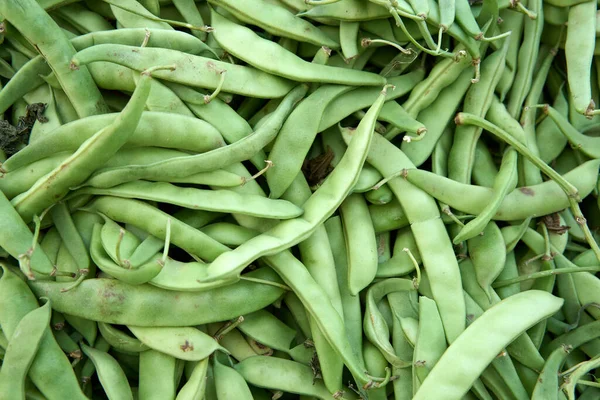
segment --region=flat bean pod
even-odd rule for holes
[[[133,395],[130,388],[125,374],[117,361],[112,356],[107,353],[82,344],[82,348],[84,352],[93,362],[97,372],[98,376],[107,396],[110,400],[125,399],[133,399]]]
[[[127,325],[128,327],[137,338],[143,343],[149,347],[161,352],[168,354],[178,359],[193,361],[199,361],[207,357],[215,351],[219,350],[224,352],[228,352],[215,341],[212,337],[193,327],[148,327]]]
[[[310,235],[339,206],[357,180],[359,171],[365,160],[377,116],[384,102],[386,90],[384,89],[365,117],[356,129],[352,143],[348,148],[343,158],[328,178],[304,205],[304,213],[302,217],[283,221],[268,231],[254,238],[230,252],[224,254],[209,267],[207,279],[212,280],[233,274],[237,275],[241,269],[260,256],[276,253],[301,241]]]
[[[451,344],[431,371],[414,397],[416,400],[442,397],[449,399],[461,399],[481,372],[497,355],[500,351],[520,334],[533,325],[555,313],[563,305],[563,300],[545,292],[532,290],[512,296],[502,301],[487,311],[466,329],[464,334],[460,336]],[[459,363],[455,361],[468,358],[469,362]]]
[[[231,54],[245,61],[251,65],[266,72],[286,78],[302,82],[320,82],[335,83],[345,85],[355,85],[380,86],[386,83],[385,78],[375,74],[362,71],[351,70],[316,64],[307,62],[287,51],[277,44],[261,38],[249,29],[230,21],[213,10],[211,14],[211,22],[215,30],[213,34],[218,43]],[[253,49],[252,53],[247,51]]]
[[[547,181],[538,185],[518,188],[507,194],[493,218],[497,220],[518,220],[533,216],[547,215],[561,210],[569,206],[569,201],[567,196],[555,181]],[[409,170],[405,178],[431,195],[449,205],[453,208],[463,212],[476,215],[481,213],[487,203],[492,199],[493,189],[477,186],[461,184],[446,178],[438,176],[422,170]],[[586,196],[593,190],[596,171],[600,164],[599,160],[591,160],[564,175],[565,179],[576,187],[582,196]],[[553,199],[552,203],[547,199]]]
[[[258,26],[275,35],[289,38],[300,41],[314,44],[320,46],[326,46],[334,49],[339,47],[339,43],[331,39],[311,23],[296,16],[291,12],[276,4],[271,4],[267,1],[263,0],[242,3],[229,0],[211,0],[210,3],[221,7],[234,13],[235,16],[248,23]]]
[[[50,303],[46,303],[45,305],[30,312],[21,319],[8,343],[3,358],[2,368],[0,371],[0,393],[8,394],[20,398],[25,398],[25,381],[27,374],[39,347],[44,334],[48,330],[51,312]]]
[[[64,293],[60,290],[69,284],[45,281],[36,281],[29,283],[36,296],[49,298],[55,310],[97,321],[115,324],[156,327],[165,326],[191,326],[231,319],[241,315],[261,309],[275,301],[283,293],[283,289],[271,285],[242,280],[234,284],[198,293],[169,291],[147,285],[132,286],[112,279],[90,279],[82,282],[78,287]],[[249,273],[248,277],[275,282],[279,281],[276,274],[268,269],[260,269]],[[84,303],[88,305],[84,308],[79,306]],[[177,308],[177,313],[172,312]]]
[[[101,44],[78,52],[71,61],[73,65],[78,66],[100,61],[114,62],[140,72],[156,65],[156,59],[163,65],[175,65],[175,71],[167,73],[159,71],[153,74],[157,77],[169,81],[202,88],[215,89],[219,86],[221,71],[227,71],[222,87],[223,91],[247,96],[265,98],[273,98],[282,97],[295,85],[288,80],[249,67],[232,64],[199,56],[191,55],[175,50],[144,47],[144,48],[122,45]]]
[[[259,196],[242,194],[226,190],[209,190],[179,187],[166,182],[134,181],[104,189],[89,187],[84,187],[74,192],[73,196],[88,194],[105,195],[127,198],[141,199],[173,204],[188,208],[219,212],[224,212],[244,214],[265,218],[284,219],[295,218],[303,214],[302,209],[284,200],[270,199]]]
[[[109,159],[127,140],[131,136],[139,122],[145,102],[149,94],[151,77],[149,74],[144,74],[127,106],[119,115],[112,124],[94,134],[91,138],[87,140],[78,148],[76,152],[43,178],[37,181],[32,188],[16,197],[11,202],[25,221],[29,221],[35,216],[64,196],[70,188],[81,183],[99,166]]]
[[[99,91],[86,68],[76,71],[70,70],[68,58],[75,54],[75,49],[61,31],[59,27],[35,0],[25,0],[19,3],[3,2],[0,6],[0,13],[10,21],[30,42],[35,44],[36,48],[43,56],[57,76],[63,88],[75,107],[79,116],[81,117],[103,113],[107,111],[107,107]]]
[[[206,235],[191,226],[144,202],[122,198],[106,196],[98,196],[86,206],[86,211],[101,213],[116,221],[129,223],[160,239],[165,240],[167,223],[171,218],[171,242],[182,249],[201,258],[210,261],[229,248],[211,239]]]
[[[182,178],[191,174],[206,172],[238,162],[250,159],[269,143],[278,133],[287,117],[292,111],[293,107],[308,89],[304,86],[299,86],[288,93],[277,109],[262,126],[247,136],[238,140],[230,145],[217,148],[202,154],[179,157],[151,163],[144,165],[130,165],[120,168],[111,168],[100,170],[90,177],[86,184],[95,187],[104,188],[138,179],[155,180],[158,176],[162,180]]]
[[[225,144],[219,131],[204,121],[189,117],[175,117],[171,114],[156,112],[143,112],[139,122],[132,135],[123,147],[140,147],[151,146],[178,149],[185,149],[189,151],[200,152],[210,151]],[[65,151],[75,151],[87,140],[104,127],[115,122],[119,114],[107,114],[88,118],[77,120],[56,129],[52,134],[40,139],[8,159],[1,165],[7,172],[12,171],[49,156]]]

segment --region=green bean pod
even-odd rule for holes
[[[101,44],[83,50],[77,53],[71,61],[74,66],[86,65],[93,62],[104,61],[116,63],[140,72],[155,65],[155,61],[159,59],[163,65],[173,65],[175,69],[167,73],[160,71],[155,72],[153,76],[169,81],[202,88],[217,89],[222,71],[227,71],[222,87],[223,91],[252,97],[271,98],[282,97],[293,87],[293,83],[285,79],[271,75],[253,68],[223,62],[199,56],[191,55],[175,50],[119,45]],[[198,74],[198,70],[204,71]]]
[[[84,352],[92,361],[95,367],[101,384],[107,396],[110,400],[125,399],[134,399],[125,374],[117,361],[112,356],[107,353],[82,344],[82,348]]]
[[[295,105],[308,89],[302,85],[288,93],[275,112],[264,125],[251,134],[228,146],[220,147],[202,154],[184,156],[150,163],[143,163],[147,165],[132,165],[102,169],[90,177],[86,184],[99,188],[105,188],[138,179],[155,180],[158,176],[162,180],[181,178],[187,175],[209,171],[251,158],[269,143],[275,137]]]
[[[234,23],[213,10],[211,14],[211,23],[215,29],[213,33],[218,43],[231,54],[245,61],[249,64],[265,72],[300,82],[320,82],[359,86],[363,85],[372,86],[379,86],[385,84],[385,78],[375,74],[362,71],[344,69],[306,62],[292,53],[287,51],[277,44],[261,38],[250,29]],[[251,53],[248,49],[252,49]]]
[[[128,325],[128,327],[137,338],[143,343],[149,347],[156,350],[170,355],[178,359],[192,361],[199,361],[207,357],[215,351],[219,350],[224,352],[228,352],[215,341],[212,337],[193,327],[159,327],[137,326]]]
[[[116,280],[102,279],[90,279],[84,281],[76,288],[64,293],[60,290],[69,283],[38,281],[31,282],[30,288],[40,297],[49,297],[55,310],[97,321],[115,324],[143,326],[190,326],[229,319],[261,309],[275,301],[283,293],[283,289],[267,284],[243,281],[234,284],[197,293],[169,291],[146,285],[133,286]],[[259,269],[248,274],[247,276],[267,281],[277,281],[276,274],[267,269]],[[84,309],[80,305],[84,303],[88,305]],[[176,308],[178,313],[171,312]]]
[[[569,206],[568,197],[555,181],[547,181],[538,185],[518,188],[507,194],[492,219],[505,221],[520,220],[528,217],[551,214],[559,211]],[[409,170],[406,174],[406,179],[431,195],[458,210],[469,214],[476,215],[480,214],[491,200],[493,195],[493,189],[478,186],[461,184],[446,178],[438,176],[423,170]],[[590,194],[594,187],[597,169],[600,165],[600,160],[590,160],[564,175],[565,179],[577,188],[581,196],[585,197]]]
[[[223,254],[209,266],[207,280],[213,280],[238,274],[241,269],[260,256],[274,254],[295,244],[310,236],[319,225],[337,209],[357,181],[359,171],[365,160],[377,116],[384,102],[386,89],[384,89],[377,100],[371,107],[365,117],[353,133],[355,139],[349,146],[343,158],[328,178],[312,196],[304,204],[304,214],[298,218],[283,221],[264,233],[243,244],[234,250]]]
[[[481,372],[497,355],[504,347],[520,334],[533,325],[555,313],[563,305],[563,300],[545,292],[532,290],[514,295],[502,301],[487,311],[467,328],[464,334],[451,344],[427,377],[414,398],[417,400],[435,398],[461,399]],[[459,364],[457,360],[469,359],[469,362]]]
[[[68,359],[59,346],[50,330],[45,330],[36,355],[28,371],[28,376],[35,385],[46,397],[53,398],[67,397],[71,399],[79,399],[83,400],[87,398],[81,390],[79,384]],[[3,331],[9,338],[13,335],[19,323],[25,315],[39,307],[35,297],[22,279],[3,264],[0,264],[3,274],[0,280],[0,323]],[[52,283],[48,281],[34,281],[38,283],[43,282]],[[72,285],[68,282],[60,285]],[[59,297],[63,293],[57,293]],[[80,308],[80,303],[76,306]]]
[[[131,136],[139,122],[145,102],[149,94],[151,77],[149,74],[144,74],[124,111],[118,116],[112,124],[99,131],[81,145],[75,153],[42,179],[38,180],[35,185],[26,192],[14,198],[11,202],[25,221],[29,222],[35,216],[64,196],[70,188],[79,184],[86,179],[98,167],[111,157],[127,140]]]
[[[50,320],[51,310],[50,303],[48,302],[40,308],[31,311],[23,317],[15,329],[5,349],[5,353],[3,357],[2,369],[0,371],[0,393],[9,394],[18,398],[25,398],[25,382],[29,368],[32,364],[43,337],[47,330]]]
[[[68,59],[75,53],[75,49],[58,26],[37,2],[33,0],[25,0],[18,3],[4,2],[0,6],[0,13],[24,35],[30,43],[34,43],[37,49],[56,74],[63,88],[76,109],[80,117],[105,113],[108,109],[88,70],[84,68],[78,71],[73,71],[70,67]]]
[[[577,112],[586,115],[594,111],[595,105],[592,99],[592,95],[590,83],[591,79],[591,64],[593,59],[595,43],[596,13],[597,6],[594,2],[588,1],[573,6],[569,8],[566,43],[565,44],[565,54],[567,65],[567,75],[572,101]]]

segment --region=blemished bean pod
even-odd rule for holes
[[[227,353],[227,350],[218,344],[212,337],[193,327],[147,327],[127,325],[134,335],[143,343],[149,347],[161,352],[168,354],[178,359],[193,361],[199,361],[207,357],[214,352],[218,350]]]
[[[414,397],[417,400],[435,398],[460,399],[470,388],[473,383],[483,370],[497,355],[508,344],[527,329],[536,323],[554,314],[563,305],[563,300],[546,292],[531,290],[510,297],[495,305],[478,318],[451,344],[431,371]],[[457,360],[467,360],[459,364]]]
[[[157,71],[153,76],[170,81],[200,88],[215,89],[220,85],[221,71],[227,71],[221,89],[226,92],[240,94],[253,97],[270,98],[282,97],[294,86],[293,82],[249,67],[227,63],[209,58],[187,54],[179,51],[159,48],[137,47],[123,45],[103,44],[85,49],[75,54],[71,62],[74,67],[86,65],[93,62],[104,61],[116,63],[140,72],[155,65],[156,60],[160,60],[161,64],[174,66],[175,70],[168,73]],[[198,73],[199,69],[203,73]]]
[[[518,220],[533,216],[547,215],[561,210],[569,206],[568,197],[555,181],[550,180],[538,185],[518,188],[507,194],[493,218],[497,220]],[[458,210],[470,214],[477,215],[482,212],[486,204],[491,200],[493,193],[492,189],[478,186],[466,185],[430,173],[422,170],[409,170],[406,175],[407,179],[431,195]],[[585,197],[593,190],[596,170],[600,165],[600,160],[590,160],[564,175],[565,179],[577,188],[581,196]],[[473,196],[479,197],[477,201]]]
[[[61,292],[61,289],[70,284],[45,281],[33,281],[30,286],[36,295],[49,298],[55,310],[97,321],[115,324],[157,327],[164,326],[192,326],[235,318],[240,315],[259,310],[272,303],[283,294],[284,289],[272,285],[243,280],[234,284],[197,293],[164,290],[148,285],[133,286],[111,279],[89,279],[82,282],[78,287],[67,292]],[[273,271],[264,268],[247,273],[248,277],[279,283],[279,279]],[[84,308],[79,306],[84,303],[88,305]],[[177,309],[178,313],[173,313],[173,309]]]
[[[215,30],[213,34],[218,43],[231,54],[245,61],[251,65],[268,73],[301,82],[318,82],[335,83],[345,85],[357,85],[380,86],[386,83],[385,78],[375,74],[362,71],[344,69],[306,62],[292,53],[287,51],[277,44],[261,38],[249,29],[229,20],[213,10],[211,14],[211,23]],[[254,49],[249,53],[248,49]]]

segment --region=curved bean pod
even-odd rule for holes
[[[127,334],[121,330],[114,327],[110,324],[100,322],[98,325],[99,330],[103,338],[108,342],[110,346],[120,351],[136,353],[145,351],[149,349],[149,347],[145,345],[135,338]]]
[[[146,111],[141,114],[140,120],[133,133],[128,139],[124,147],[140,147],[151,146],[175,149],[182,149],[202,153],[225,145],[221,134],[212,125],[196,118],[177,116],[167,113]],[[119,115],[115,113],[85,118],[63,125],[47,136],[26,147],[4,162],[2,166],[7,172],[12,171],[44,158],[63,151],[75,151],[87,140],[103,128],[115,122]]]
[[[293,107],[306,92],[307,86],[301,85],[288,93],[277,109],[262,126],[247,136],[227,146],[220,147],[202,154],[179,157],[147,164],[105,169],[99,171],[90,177],[86,184],[94,187],[105,188],[138,179],[155,180],[158,175],[161,179],[180,178],[192,174],[211,171],[238,162],[244,161],[256,154],[270,142],[277,135]]]
[[[76,71],[71,70],[68,59],[75,53],[75,49],[59,27],[37,2],[33,0],[23,0],[18,3],[12,2],[3,2],[0,6],[0,13],[24,35],[30,43],[34,43],[38,51],[42,54],[44,59],[51,67],[80,117],[104,113],[108,111],[100,92],[94,83],[89,72],[86,68]]]
[[[450,239],[439,215],[439,211],[435,200],[425,192],[401,178],[394,178],[387,183],[390,188],[400,202],[408,218],[413,233],[421,254],[425,268],[429,275],[434,296],[439,308],[447,339],[450,343],[464,330],[465,322],[464,317],[465,313],[458,267]],[[385,176],[391,176],[406,167],[412,167],[410,160],[394,145],[376,133],[370,147],[367,160]],[[437,249],[430,252],[426,249]]]
[[[90,252],[91,257],[100,270],[107,274],[116,278],[119,280],[132,285],[138,285],[148,282],[160,273],[162,267],[159,261],[161,256],[157,254],[154,259],[136,268],[126,268],[116,264],[108,255],[102,246],[102,241],[100,237],[101,224],[96,224],[94,228]]]
[[[567,34],[565,46],[565,54],[567,65],[567,73],[569,88],[576,112],[586,115],[594,111],[595,105],[592,99],[591,84],[591,65],[593,58],[596,39],[595,34],[597,5],[592,2],[585,2],[572,6],[569,10],[567,29]]]
[[[568,197],[560,187],[553,181],[547,181],[541,184],[528,187],[517,188],[506,196],[492,219],[509,221],[524,219],[531,216],[540,216],[557,212],[569,206]],[[493,197],[493,189],[478,186],[462,184],[423,170],[408,170],[406,174],[407,180],[441,201],[460,211],[478,216]],[[600,160],[591,160],[565,174],[564,178],[578,189],[582,197],[589,195],[594,188],[597,171],[600,166]]]
[[[484,369],[509,343],[531,326],[555,313],[563,305],[563,300],[543,291],[530,290],[507,298],[486,311],[483,315],[478,318],[451,344],[431,371],[414,397],[415,400],[436,398],[455,399],[461,399]],[[456,360],[468,360],[459,364]]]
[[[292,361],[274,357],[258,356],[247,358],[234,366],[235,370],[240,373],[247,382],[255,386],[311,396],[314,396],[320,399],[331,399],[332,396],[321,381],[317,381],[313,383],[313,371],[309,366]]]
[[[59,346],[51,331],[49,329],[44,332],[38,351],[28,372],[28,376],[35,385],[47,398],[88,399],[81,390],[77,379],[66,356]],[[0,280],[0,322],[3,332],[6,336],[11,337],[22,318],[30,312],[38,308],[38,304],[34,295],[23,280],[2,263],[0,264],[3,274]],[[58,284],[60,285],[69,286],[70,282]],[[58,297],[64,293],[57,293]],[[50,283],[49,281],[37,281]]]
[[[139,361],[138,396],[144,399],[172,399],[175,397],[177,382],[177,370],[178,360],[170,354],[150,349],[143,352],[139,353]]]
[[[164,241],[166,237],[166,228],[169,218],[171,221],[171,242],[182,249],[203,259],[210,261],[229,249],[191,226],[148,204],[140,201],[108,196],[99,196],[86,206],[86,211],[102,213],[113,220],[133,225]]]
[[[290,247],[306,238],[329,216],[335,211],[357,181],[359,171],[365,161],[375,124],[376,118],[384,102],[386,89],[384,89],[377,100],[372,106],[353,134],[354,138],[342,159],[328,178],[304,205],[304,213],[302,217],[281,222],[269,230],[245,243],[234,250],[223,254],[209,266],[206,281],[213,280],[238,274],[247,265],[260,256],[273,254]]]
[[[38,180],[34,186],[27,191],[14,198],[11,202],[25,221],[29,222],[32,218],[61,198],[68,192],[70,188],[79,184],[86,179],[98,167],[108,160],[127,140],[131,136],[139,122],[150,88],[150,82],[153,78],[148,74],[144,74],[126,107],[119,115],[112,124],[99,131],[81,145],[74,154],[42,179]]]
[[[245,22],[258,26],[262,28],[271,34],[317,45],[336,49],[340,47],[339,43],[331,39],[311,23],[296,16],[285,8],[276,3],[274,4],[265,0],[259,0],[251,2],[238,2],[230,0],[211,0],[210,3],[223,8],[231,12],[238,18]]]
[[[11,338],[10,338],[3,357],[2,369],[0,371],[0,393],[9,394],[17,398],[25,398],[25,382],[28,371],[33,361],[44,335],[48,329],[51,312],[50,304],[48,301],[45,305],[26,314],[21,320],[15,329]]]
[[[227,354],[227,350],[220,346],[216,340],[198,329],[191,327],[159,327],[137,326],[128,325],[128,327],[137,338],[144,344],[153,349],[170,355],[178,359],[192,361],[199,361],[209,356],[215,351],[219,350]]]
[[[287,51],[277,44],[261,38],[250,29],[232,22],[212,9],[211,16],[211,23],[215,30],[213,34],[218,43],[231,54],[243,60],[249,64],[263,71],[279,76],[301,82],[320,82],[335,83],[345,85],[357,85],[379,86],[386,83],[385,78],[375,74],[362,71],[345,69],[306,62],[292,53]],[[249,49],[253,49],[250,53]]]
[[[323,85],[313,92],[294,109],[279,131],[269,155],[269,159],[273,162],[274,167],[267,170],[266,176],[271,198],[279,198],[292,183],[296,176],[301,171],[303,163],[317,134],[319,124],[328,105],[335,98],[350,90],[350,86],[328,85]]]
[[[118,362],[110,355],[106,352],[101,351],[89,346],[82,344],[82,350],[92,361],[94,365],[101,384],[109,400],[126,399],[133,399],[133,395],[126,376]]]
[[[34,241],[34,236],[26,224],[4,194],[0,190],[0,218],[3,222],[5,228],[0,230],[0,247],[13,257],[19,259],[20,256],[29,252]],[[54,269],[53,265],[44,251],[40,246],[36,246],[32,254],[28,257],[31,265],[34,266],[35,270],[44,274],[50,275]],[[28,274],[28,279],[33,279],[34,275]]]

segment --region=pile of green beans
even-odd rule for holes
[[[0,399],[219,400],[275,399],[450,400],[598,400],[600,396],[600,180],[600,27],[598,1],[594,0],[5,0],[0,1]]]

